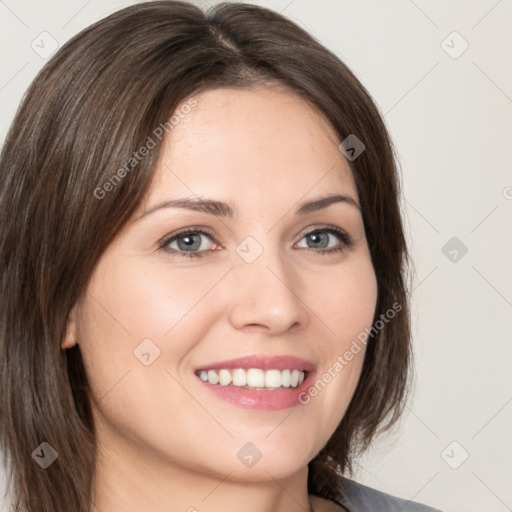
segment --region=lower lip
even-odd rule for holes
[[[246,409],[273,410],[280,410],[297,406],[302,404],[298,397],[307,390],[313,380],[315,372],[309,372],[301,385],[295,388],[287,388],[281,387],[274,390],[254,390],[232,385],[224,386],[203,381],[197,377],[198,379],[207,389],[218,397],[227,402]]]

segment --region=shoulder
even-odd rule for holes
[[[441,512],[441,511],[419,503],[399,498],[377,490],[363,485],[348,479],[344,479],[340,485],[340,494],[338,504],[342,506],[349,512],[370,512],[377,510],[384,512]]]

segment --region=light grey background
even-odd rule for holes
[[[347,1],[267,0],[254,2],[280,11],[307,29],[348,64],[379,103],[397,147],[403,171],[405,216],[416,269],[413,297],[413,325],[416,366],[415,394],[397,432],[381,440],[360,461],[359,480],[373,487],[449,511],[512,511],[512,437],[511,334],[512,284],[512,179],[511,170],[512,100],[512,2],[508,0],[437,0]],[[2,142],[26,87],[46,61],[31,46],[48,49],[51,41],[40,34],[46,30],[60,45],[83,28],[131,2],[116,0],[62,1],[0,0],[1,73],[0,80],[0,135]],[[458,246],[443,247],[454,236],[468,248],[465,256]],[[470,456],[456,469],[466,454]]]

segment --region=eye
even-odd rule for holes
[[[311,249],[313,253],[320,254],[333,253],[342,251],[352,246],[353,242],[352,238],[344,231],[338,228],[330,227],[326,227],[324,228],[318,228],[305,234],[303,238],[311,243],[313,246],[306,247],[307,249]],[[334,246],[329,246],[330,241],[337,239],[342,242]]]
[[[215,239],[213,233],[209,230],[205,228],[191,227],[169,236],[163,239],[159,244],[159,248],[167,253],[181,257],[196,258],[208,255],[213,249],[208,249],[207,244],[204,244],[204,237],[208,238],[212,243]],[[317,228],[305,234],[301,240],[305,239],[313,244],[306,248],[311,252],[318,255],[339,252],[344,250],[352,246],[353,242],[352,238],[344,231],[338,228],[331,227]],[[334,240],[338,239],[338,245],[332,246],[328,245]]]
[[[203,242],[204,238],[201,237],[206,237],[213,241],[213,234],[203,228],[187,228],[163,240],[159,245],[162,250],[179,256],[188,257],[201,257],[206,255],[209,251]]]

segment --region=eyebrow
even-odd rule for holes
[[[184,198],[182,199],[167,200],[156,204],[143,212],[139,219],[148,215],[158,210],[166,208],[179,208],[202,212],[219,217],[227,217],[232,218],[240,216],[238,209],[234,204],[205,198]],[[360,210],[362,209],[353,198],[346,195],[336,194],[302,203],[296,211],[296,215],[303,216],[309,213],[323,209],[335,203],[343,203],[348,204]]]

